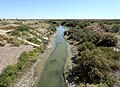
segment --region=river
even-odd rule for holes
[[[38,83],[37,87],[64,87],[63,75],[64,69],[64,68],[68,54],[67,55],[67,50],[68,46],[66,45],[68,45],[66,40],[65,40],[63,36],[64,36],[65,27],[61,26],[57,28],[57,30],[56,35],[54,39],[55,47],[53,51],[51,53],[48,59],[45,64],[45,66],[40,79]]]

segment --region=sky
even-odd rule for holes
[[[120,19],[120,0],[0,0],[0,18],[13,19],[17,18],[20,19]]]

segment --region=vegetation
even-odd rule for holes
[[[67,31],[63,34],[66,35],[70,36],[69,37],[68,40],[71,39],[72,39],[79,42],[79,43],[86,42],[86,41],[94,43],[96,46],[106,46],[110,47],[111,46],[115,46],[117,42],[117,39],[114,35],[110,34],[106,34],[101,32],[97,32],[86,29],[79,30],[77,29],[72,29]]]
[[[116,33],[120,32],[120,26],[119,21],[110,21],[106,22],[102,21],[103,22],[99,22],[99,24],[102,30],[106,31],[104,32],[109,32]]]
[[[100,47],[100,48],[95,46],[95,45],[89,42],[85,42],[81,44],[80,44],[78,48],[79,52],[79,55],[75,56],[77,57],[72,58],[72,60],[75,65],[72,70],[70,70],[68,77],[69,81],[72,82],[74,81],[74,83],[79,84],[79,82],[84,83],[94,84],[105,83],[110,87],[113,87],[115,82],[116,81],[114,76],[111,73],[112,70],[119,69],[120,65],[119,63],[115,64],[116,61],[119,61],[120,56],[120,52],[114,52],[112,49],[108,48]],[[117,55],[117,57],[114,56]]]
[[[22,32],[26,31],[29,32],[30,31],[30,27],[26,25],[20,25],[22,26],[17,26],[15,30],[10,32],[9,33],[13,36],[20,37],[22,33]]]
[[[49,30],[55,32],[56,30],[55,26],[51,26],[50,25]]]
[[[44,42],[43,37],[47,37],[51,35],[56,30],[55,27],[54,23],[51,23],[50,26],[47,22],[43,23],[45,21],[39,21],[39,22],[35,20],[34,21],[30,20],[20,20],[16,19],[16,22],[14,19],[12,23],[12,20],[10,20],[9,26],[6,19],[6,22],[2,22],[2,19],[0,23],[2,25],[8,25],[4,27],[2,26],[1,25],[1,29],[10,30],[10,32],[5,31],[8,33],[4,35],[0,35],[0,45],[2,46],[6,45],[2,42],[6,41],[4,42],[12,44],[15,46],[20,46],[21,44],[25,44],[26,42],[26,45],[28,40],[28,44],[30,44],[34,46],[38,45],[39,47],[40,45],[40,48],[36,48],[33,50],[29,52],[27,51],[22,53],[19,58],[17,63],[13,65],[9,65],[8,67],[4,69],[2,73],[0,75],[0,87],[12,87],[13,85],[13,81],[14,83],[16,79],[14,78],[18,78],[21,75],[23,71],[27,71],[32,65],[36,60],[37,55],[41,52],[42,53],[43,53],[46,46],[46,44]],[[54,25],[52,28],[52,24]],[[24,21],[24,25],[23,23]],[[48,27],[48,31],[47,29]],[[30,42],[32,43],[29,43]],[[33,43],[35,44],[32,44]]]
[[[31,38],[27,38],[27,40],[33,43],[37,44],[41,44],[41,42],[35,37]]]
[[[13,38],[12,41],[12,43],[10,43],[15,45],[13,46],[17,46],[17,47],[21,45],[22,44],[24,44],[24,42],[16,38]]]
[[[100,27],[98,31],[90,29],[87,27],[91,25],[96,21],[89,21],[87,24],[85,20],[83,24],[84,25],[79,25],[80,22],[76,21],[73,24],[75,25],[70,25],[73,23],[68,22],[64,22],[61,24],[69,27],[71,28],[63,33],[65,34],[63,35],[67,36],[67,40],[71,40],[72,41],[75,48],[77,48],[76,52],[74,52],[74,57],[71,57],[73,65],[71,70],[70,68],[68,72],[67,73],[67,79],[69,82],[77,85],[77,87],[114,87],[117,82],[116,78],[113,74],[112,71],[119,70],[120,64],[120,52],[116,51],[114,51],[112,47],[116,46],[117,41],[118,41],[114,34],[112,33],[116,33],[119,32],[119,26],[116,22],[112,22],[108,23],[104,21],[103,22],[99,21],[95,22],[98,23],[99,23]],[[101,31],[102,29],[106,31]],[[69,23],[69,26],[68,25]],[[106,33],[107,32],[109,33]]]
[[[4,35],[0,35],[0,41],[3,41],[5,37]]]
[[[8,66],[8,67],[4,69],[4,70],[0,76],[0,87],[11,87],[14,80],[18,75],[19,73],[20,75],[20,72],[26,69],[31,66],[31,65],[35,60],[37,55],[38,55],[40,51],[41,50],[37,48],[29,52],[23,52],[20,56],[18,61],[17,64]]]
[[[16,26],[16,30],[21,31],[29,31],[31,27],[26,25],[22,25],[17,27]]]
[[[20,25],[22,26],[17,26],[15,30],[8,33],[15,38],[12,39],[12,44],[15,44],[13,45],[18,46],[24,43],[24,42],[18,39],[19,38],[23,39],[28,41],[39,45],[40,44],[42,43],[37,39],[39,38],[37,34],[38,33],[34,28],[33,30],[30,26],[26,25]]]
[[[5,25],[9,24],[6,22],[1,22],[0,24]]]
[[[113,24],[112,27],[112,32],[115,32],[116,33],[120,31],[120,24]]]
[[[68,27],[79,29],[77,28],[82,29],[90,25],[91,22],[86,20],[80,20],[82,21],[77,20],[69,21],[71,20],[68,20],[64,21],[60,24]]]
[[[98,27],[100,31],[102,31],[116,33],[120,32],[120,23],[119,25],[120,21],[118,20],[71,20],[73,21],[69,20],[63,20],[61,23],[61,25],[66,26],[70,28],[78,29],[82,29],[87,28],[92,26],[96,27],[96,24],[100,25]]]

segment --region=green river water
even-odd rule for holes
[[[67,44],[68,45],[66,40],[65,40],[63,36],[65,29],[65,28],[61,26],[57,28],[56,37],[54,38],[55,48],[51,54],[50,55],[47,61],[46,61],[44,69],[41,77],[38,83],[38,86],[36,87],[64,87],[64,83],[63,79],[62,75],[63,77],[64,68],[68,54],[67,53],[67,46],[68,48]]]

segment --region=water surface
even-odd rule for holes
[[[56,37],[54,38],[54,42],[56,46],[55,47],[55,48],[51,54],[50,55],[48,60],[46,61],[44,70],[40,79],[39,84],[38,82],[38,87],[64,87],[63,76],[62,78],[64,70],[64,66],[66,62],[67,54],[67,43],[65,39],[63,37],[65,29],[65,28],[61,26],[57,28]]]

